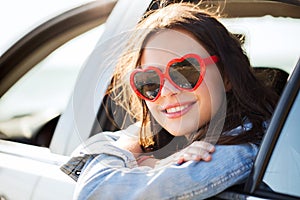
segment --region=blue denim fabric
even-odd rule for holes
[[[181,165],[173,164],[162,168],[154,169],[147,167],[138,167],[132,153],[118,148],[109,143],[100,146],[102,150],[98,150],[98,156],[89,159],[82,170],[77,183],[75,191],[74,198],[79,200],[88,199],[106,199],[104,200],[115,199],[125,200],[138,199],[203,199],[214,196],[229,187],[243,182],[249,174],[258,150],[257,146],[252,144],[234,145],[216,145],[216,150],[213,154],[213,159],[209,162],[201,162],[190,161]]]

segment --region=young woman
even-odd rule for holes
[[[80,199],[201,199],[214,196],[232,185],[242,183],[249,174],[268,121],[271,117],[277,98],[275,94],[259,83],[253,74],[247,57],[243,52],[239,42],[213,15],[203,11],[193,4],[180,3],[169,5],[147,14],[138,25],[128,46],[117,67],[110,92],[115,95],[115,101],[131,113],[133,117],[140,125],[134,125],[121,132],[128,134],[113,133],[100,134],[84,144],[94,156],[86,158],[84,166],[79,177],[74,198]],[[196,162],[202,160],[210,162]]]

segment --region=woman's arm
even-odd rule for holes
[[[178,198],[201,199],[207,198],[215,195],[235,184],[243,182],[249,174],[255,157],[257,152],[257,146],[249,144],[239,145],[216,146],[213,158],[210,162],[201,162],[189,161],[180,165],[173,164],[153,169],[149,167],[138,167],[134,157],[130,152],[111,145],[102,146],[105,152],[100,154],[96,157],[88,161],[78,180],[75,192],[74,199],[161,199]]]
[[[159,164],[159,160],[154,158],[150,155],[144,155],[139,143],[138,134],[136,130],[135,126],[132,128],[130,127],[124,131],[127,131],[119,136],[118,140],[113,144],[122,149],[130,151],[134,156],[137,160],[139,166],[147,166],[154,167]],[[213,153],[215,149],[214,145],[207,142],[201,141],[196,141],[184,149],[166,159],[169,162],[181,164],[185,162],[193,160],[198,161],[202,160],[205,161],[210,161],[212,157],[211,158],[211,153]]]

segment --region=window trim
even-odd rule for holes
[[[108,1],[96,1],[85,4],[65,12],[57,16],[42,24],[30,32],[18,41],[3,54],[0,58],[0,97],[21,77],[39,62],[60,46],[79,35],[105,22],[108,16],[116,3],[116,0],[110,0]]]

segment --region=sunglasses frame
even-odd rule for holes
[[[174,86],[180,90],[189,91],[191,92],[196,90],[200,85],[203,81],[206,70],[206,66],[215,63],[217,63],[219,59],[216,55],[210,56],[206,58],[203,58],[197,54],[189,53],[180,58],[176,58],[169,61],[167,65],[164,73],[158,68],[153,66],[149,66],[143,69],[140,68],[136,69],[131,73],[130,78],[130,83],[131,87],[138,96],[140,98],[149,101],[153,102],[157,100],[160,97],[162,88],[164,86],[165,80],[166,79]],[[175,63],[179,63],[189,58],[194,58],[199,62],[200,66],[200,74],[198,80],[193,88],[183,88],[176,84],[171,78],[169,72],[170,66]],[[156,97],[152,99],[150,99],[141,94],[137,88],[134,82],[134,77],[137,73],[150,71],[150,70],[156,72],[159,77],[160,81],[160,84],[159,91]]]

